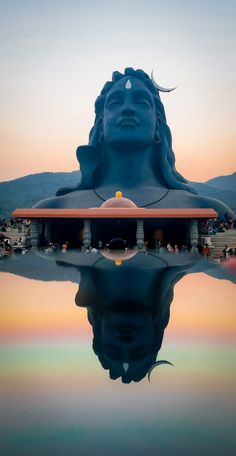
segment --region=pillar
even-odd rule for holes
[[[48,242],[52,241],[51,236],[51,222],[47,220],[45,222],[44,240]]]
[[[86,219],[85,221],[84,219],[84,224],[83,241],[83,245],[86,249],[87,248],[91,246],[91,231],[90,220]]]
[[[137,223],[136,238],[136,243],[138,248],[141,249],[144,247],[144,224],[143,219],[137,219]]]
[[[193,247],[197,247],[198,242],[199,238],[198,224],[198,220],[196,219],[194,219],[190,221],[190,225],[189,238],[190,243],[192,246]]]
[[[38,247],[39,238],[40,234],[40,223],[37,219],[33,219],[31,222],[30,229],[30,242],[33,250],[34,249]]]

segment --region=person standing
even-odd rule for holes
[[[205,244],[203,248],[203,254],[206,261],[207,261],[209,256],[210,256],[210,249],[208,245],[209,244]]]
[[[68,241],[65,241],[62,245],[61,251],[63,252],[61,253],[66,253],[68,248]]]
[[[228,260],[229,258],[229,250],[230,250],[228,246],[229,245],[225,245],[225,246],[222,252],[223,252],[223,256],[225,260]]]

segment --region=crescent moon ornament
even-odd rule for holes
[[[154,68],[151,73],[151,78],[152,82],[157,89],[162,92],[170,92],[176,89],[178,87],[168,88],[164,88],[157,84],[155,80],[153,75],[154,71]]]
[[[151,367],[148,372],[148,379],[150,383],[150,376],[152,371],[158,366],[163,364],[167,364],[173,366],[174,366],[173,364],[165,360],[159,360],[161,361],[156,361]]]

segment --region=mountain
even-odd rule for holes
[[[28,175],[14,180],[0,183],[0,217],[9,218],[11,213],[17,208],[31,207],[38,201],[42,199],[54,196],[59,188],[64,187],[72,187],[76,185],[80,182],[80,171],[75,171],[73,172],[60,172],[56,173],[48,172]]]
[[[232,173],[234,174],[229,175],[216,177],[209,180],[205,182],[205,184],[211,187],[215,187],[220,189],[229,190],[236,192],[236,172]]]
[[[55,173],[47,172],[43,173],[33,174],[10,181],[0,183],[0,217],[9,218],[14,209],[18,208],[31,207],[39,200],[50,197],[55,196],[57,190],[62,187],[72,187],[77,185],[80,181],[80,171],[73,171],[75,172],[65,173],[61,172]],[[224,202],[236,213],[236,172],[228,176],[220,176],[203,183],[191,182],[192,185],[200,195],[216,198]]]
[[[215,198],[220,200],[226,204],[236,213],[236,191],[230,190],[225,190],[222,188],[217,188],[212,186],[212,187],[204,183],[201,183],[191,182],[191,186],[194,187],[198,194],[208,197]]]

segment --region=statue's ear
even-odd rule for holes
[[[160,115],[157,115],[156,120],[157,124],[157,128],[159,132],[161,128],[162,117],[161,119]]]
[[[99,137],[99,144],[101,144],[101,146],[104,142],[104,135],[103,126],[103,122],[101,125]]]
[[[96,304],[97,300],[97,291],[94,285],[94,282],[92,276],[93,273],[92,268],[88,267],[89,268],[83,268],[81,271],[81,280],[78,291],[77,292],[75,298],[75,302],[77,306],[89,308]]]
[[[158,115],[156,118],[156,128],[155,137],[154,139],[155,143],[160,143],[161,141],[161,133],[160,118]]]
[[[80,164],[81,178],[81,188],[86,189],[93,188],[93,179],[94,173],[97,167],[101,160],[102,152],[99,147],[93,146],[87,145],[89,146],[79,146],[76,152],[77,158]]]

